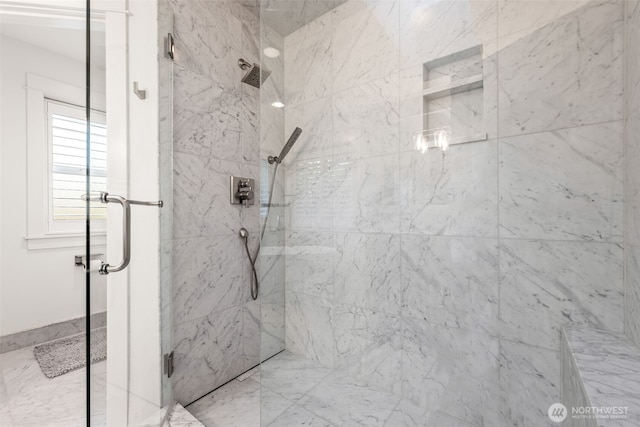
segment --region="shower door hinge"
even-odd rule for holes
[[[175,44],[173,36],[171,33],[168,33],[165,39],[165,56],[173,61],[174,57],[175,49]]]
[[[172,352],[168,354],[164,354],[164,372],[167,376],[169,378],[171,377],[174,371],[174,353],[172,350]]]

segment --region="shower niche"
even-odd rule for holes
[[[451,145],[487,140],[484,117],[484,93],[482,44],[442,57],[423,63],[423,89],[422,93],[423,107],[423,132],[417,144],[424,151],[429,148],[438,147],[444,151]]]

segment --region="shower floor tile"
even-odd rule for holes
[[[361,381],[323,367],[316,362],[305,359],[285,351],[264,362],[258,372],[241,382],[236,380],[232,381],[187,407],[194,416],[207,427],[291,427],[308,426],[312,427],[355,426],[386,426],[392,415],[398,416],[400,397],[382,390],[372,387]]]
[[[3,427],[30,427],[39,426],[54,427],[78,427],[86,425],[85,414],[85,376],[86,369],[82,368],[54,378],[49,379],[42,372],[33,354],[33,346],[0,354],[0,415]],[[92,365],[92,373],[94,380],[92,384],[92,426],[104,426],[106,398],[105,393],[106,371],[106,361]]]

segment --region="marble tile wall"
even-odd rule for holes
[[[592,406],[585,392],[579,371],[575,363],[571,349],[568,344],[564,333],[561,342],[561,355],[562,377],[561,390],[562,402],[571,412],[571,408]],[[564,423],[571,427],[593,427],[598,425],[595,420],[574,419],[570,416]]]
[[[421,408],[424,420],[439,414],[473,425],[513,426],[552,425],[546,414],[550,404],[560,400],[560,332],[563,325],[572,324],[623,332],[623,83],[624,5],[617,1],[470,0],[466,1],[389,0],[377,1],[351,0],[285,37],[285,135],[299,125],[304,132],[285,163],[286,239],[286,349],[401,395]],[[424,153],[415,150],[412,137],[423,127],[423,63],[481,44],[484,85],[482,111],[477,111],[488,140]]]
[[[572,426],[600,426],[610,424],[617,424],[621,426],[637,426],[640,422],[640,413],[636,410],[640,405],[640,349],[624,334],[594,329],[568,328],[563,330],[562,345],[563,378],[562,387],[563,400],[570,411],[577,406],[609,407],[616,406],[629,409],[617,421],[598,418],[581,419],[579,416],[565,424]]]
[[[639,98],[640,80],[639,46],[640,34],[640,2],[634,0],[626,2],[626,49],[625,112],[625,238],[625,334],[640,347],[640,173],[637,166],[637,162],[640,157],[640,102]]]
[[[284,257],[273,250],[259,261],[263,300],[252,301],[250,294],[250,266],[238,231],[242,226],[249,230],[251,251],[255,254],[260,227],[261,209],[258,203],[249,208],[229,204],[229,177],[233,175],[254,178],[258,184],[258,195],[264,178],[261,168],[262,148],[280,144],[282,130],[259,133],[263,109],[273,123],[283,123],[283,119],[262,108],[260,90],[240,82],[244,72],[236,65],[239,58],[259,63],[261,38],[273,41],[282,51],[282,38],[266,27],[261,32],[258,18],[234,0],[199,1],[171,0],[176,47],[173,80],[173,159],[172,306],[172,333],[175,367],[172,383],[174,399],[186,405],[259,363],[261,357],[268,357],[284,349]],[[273,74],[263,88],[269,97],[282,91],[283,64],[281,59],[266,64]],[[272,225],[266,236],[266,246],[281,246],[283,229]],[[282,172],[276,190],[282,195]]]

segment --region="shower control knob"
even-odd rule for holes
[[[245,202],[253,200],[254,194],[252,186],[250,180],[241,180],[239,184],[238,192],[237,197],[241,202]]]
[[[254,180],[247,178],[231,177],[231,204],[242,204],[246,206],[253,205],[253,201],[255,197],[254,186]]]

